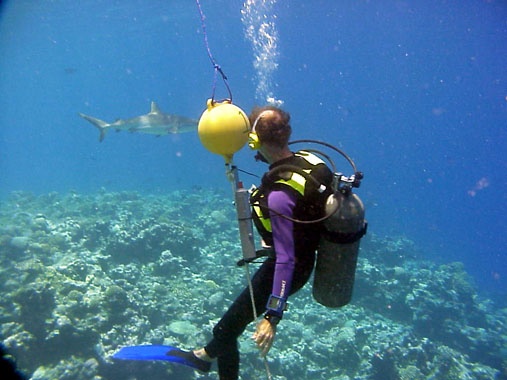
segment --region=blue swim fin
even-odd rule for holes
[[[211,362],[205,361],[196,357],[192,351],[184,351],[172,346],[160,345],[141,345],[139,346],[132,346],[124,347],[117,352],[112,357],[113,359],[126,360],[162,360],[182,364],[203,372],[209,372],[211,368]]]

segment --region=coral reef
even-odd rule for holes
[[[0,205],[0,338],[23,372],[35,380],[72,379],[80,380],[155,379],[213,379],[217,374],[201,375],[181,366],[152,362],[115,362],[110,357],[120,346],[136,344],[166,344],[189,348],[201,345],[210,338],[212,327],[245,284],[243,271],[234,265],[241,255],[235,214],[229,194],[199,189],[160,195],[144,195],[134,192],[112,193],[104,191],[92,195],[51,193],[37,196],[26,192],[15,192]],[[290,310],[278,329],[277,339],[268,359],[275,380],[287,379],[297,372],[299,380],[331,380],[506,379],[507,311],[480,297],[461,263],[438,264],[421,259],[414,244],[405,237],[380,237],[370,233],[363,239],[352,303],[340,309],[327,309],[312,300],[310,284],[290,299]],[[241,341],[243,379],[265,378],[264,368],[247,332]]]

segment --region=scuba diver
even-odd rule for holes
[[[240,353],[238,347],[238,338],[257,316],[264,315],[257,325],[253,338],[264,360],[273,344],[278,324],[283,318],[289,296],[302,289],[314,271],[312,294],[316,301],[327,307],[340,307],[349,303],[352,293],[360,240],[365,233],[367,225],[364,219],[364,208],[361,201],[352,191],[352,187],[359,187],[363,174],[357,171],[354,163],[346,154],[329,144],[312,140],[289,141],[292,130],[288,113],[274,106],[255,107],[248,118],[251,126],[249,137],[249,147],[258,151],[255,159],[269,164],[269,169],[262,178],[260,186],[252,191],[245,208],[253,211],[244,219],[254,223],[263,241],[264,248],[237,262],[241,266],[261,258],[266,258],[247,285],[213,329],[213,338],[204,347],[191,351],[182,350],[176,347],[161,345],[148,345],[124,347],[112,357],[124,360],[163,360],[183,364],[203,372],[209,372],[213,361],[217,359],[219,380],[237,380],[239,376]],[[315,142],[330,148],[344,156],[352,166],[354,174],[348,177],[336,172],[335,165],[327,155],[316,150],[308,149],[292,152],[289,146],[298,142]],[[324,157],[330,164],[332,171],[320,157]]]
[[[282,320],[289,296],[295,293],[307,283],[315,265],[317,249],[321,240],[323,223],[318,221],[326,219],[327,206],[326,201],[333,193],[335,177],[324,161],[310,152],[302,151],[295,153],[289,148],[289,139],[291,134],[290,115],[279,108],[273,106],[255,107],[249,117],[251,128],[249,146],[258,151],[256,159],[269,164],[269,171],[263,176],[261,185],[251,193],[252,219],[263,241],[264,249],[258,252],[266,259],[251,279],[252,299],[249,288],[244,289],[213,329],[213,338],[202,348],[190,351],[175,350],[166,354],[180,357],[184,361],[203,372],[209,372],[212,361],[217,360],[220,380],[234,380],[239,378],[240,355],[238,348],[238,338],[257,315],[263,315],[252,337],[264,358],[274,343],[278,323]],[[342,306],[350,301],[357,257],[358,244],[354,251],[340,266],[347,272],[342,279],[345,284],[325,284],[334,288],[336,301],[331,299],[328,306],[335,307]],[[349,245],[357,242],[365,232],[364,208],[359,231],[349,231],[339,238]],[[325,296],[321,297],[322,290],[314,289],[314,297],[321,303],[326,303]],[[338,209],[335,204],[332,214]],[[256,310],[255,314],[252,307],[254,302]],[[333,268],[334,273],[341,268]],[[331,281],[336,282],[336,274]]]

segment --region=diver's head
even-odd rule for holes
[[[281,149],[287,146],[291,133],[290,118],[289,114],[279,108],[272,106],[266,106],[264,107],[255,107],[249,116],[250,124],[252,128],[250,136],[249,146],[253,149],[259,149],[260,146],[264,144],[269,145],[273,147],[277,147]]]
[[[272,106],[267,106],[263,107],[257,107],[253,109],[249,117],[250,123],[252,127],[249,137],[249,147],[255,150],[259,150],[255,158],[258,160],[270,163],[281,157],[286,156],[290,153],[288,146],[289,139],[291,134],[290,115],[279,108]]]

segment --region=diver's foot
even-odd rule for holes
[[[202,349],[195,350],[194,349],[193,354],[199,359],[210,363],[214,361],[214,359],[210,357],[207,353],[204,348],[200,348]]]
[[[166,355],[174,357],[177,357],[182,359],[181,363],[189,366],[197,370],[205,373],[210,371],[212,365],[211,361],[206,360],[199,357],[192,351],[185,351],[177,349],[167,351]]]

